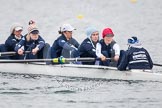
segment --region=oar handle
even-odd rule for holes
[[[17,53],[15,52],[2,52],[1,51],[0,56],[10,55],[13,55]]]
[[[18,52],[0,52],[0,57],[3,56],[13,56]],[[32,52],[30,51],[24,51],[24,54]]]

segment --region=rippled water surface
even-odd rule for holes
[[[155,82],[133,81],[125,81],[93,79],[73,78],[60,77],[42,76],[24,75],[6,74],[2,73],[4,74],[0,74],[1,79],[0,88],[0,108],[14,107],[12,108],[21,107],[29,108],[32,107],[41,107],[46,108],[55,107],[60,108],[64,107],[69,108],[77,107],[81,108],[86,107],[99,108],[97,107],[105,108],[109,107],[126,108],[138,108],[136,107],[145,108],[160,108],[162,105],[162,99],[161,95],[162,89],[162,82]]]
[[[161,34],[162,22],[162,0],[45,0],[0,0],[0,38],[0,43],[3,43],[9,35],[11,25],[15,22],[19,22],[23,24],[24,28],[23,34],[27,33],[27,25],[29,20],[32,19],[36,21],[41,32],[41,34],[48,43],[52,44],[53,42],[58,36],[57,32],[60,26],[64,23],[71,23],[77,30],[75,31],[73,36],[80,42],[86,37],[85,32],[85,28],[90,25],[95,25],[101,32],[104,27],[111,27],[114,32],[116,41],[118,42],[122,49],[126,49],[127,38],[133,35],[137,35],[143,45],[149,52],[154,62],[157,63],[162,64],[162,44],[161,42],[162,38]],[[162,108],[162,82],[127,81],[93,79],[73,78],[51,76],[35,75],[23,75],[0,73],[0,108],[64,108]],[[157,66],[153,70],[157,72],[162,72],[162,67]]]

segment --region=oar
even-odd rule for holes
[[[15,52],[0,52],[0,57],[5,56],[13,56],[17,53]],[[30,53],[32,51],[26,51],[23,53],[27,54],[25,53]]]
[[[162,64],[153,63],[155,64],[152,65],[158,66],[162,66]]]
[[[60,58],[46,59],[33,59],[19,60],[0,60],[0,63],[21,63],[36,62],[49,62],[58,63],[63,64],[61,63],[75,62],[79,61],[86,62],[91,62],[97,60],[99,60],[99,58],[64,58],[60,57]],[[112,58],[107,58],[107,60],[110,59]]]

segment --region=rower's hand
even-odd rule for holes
[[[37,53],[39,50],[39,48],[37,47],[33,49],[32,50],[33,55],[37,54]]]
[[[117,55],[115,55],[113,59],[115,59],[113,60],[117,62],[119,60],[119,56]]]
[[[102,61],[106,61],[106,57],[103,55],[102,54],[100,58],[101,60]]]
[[[18,48],[18,53],[19,55],[23,55],[24,51],[24,50],[20,48],[19,50]]]

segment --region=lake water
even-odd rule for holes
[[[86,37],[85,32],[85,28],[90,25],[95,25],[101,32],[106,27],[111,27],[115,35],[116,40],[122,49],[127,49],[127,39],[134,35],[138,37],[143,45],[148,51],[153,59],[154,63],[162,64],[162,53],[161,42],[162,38],[161,34],[162,22],[162,0],[101,0],[103,1],[95,0],[45,0],[1,0],[0,15],[0,43],[3,43],[9,35],[12,23],[19,22],[24,26],[23,34],[27,33],[27,29],[28,21],[31,19],[35,20],[40,30],[41,34],[48,43],[52,44],[54,40],[59,36],[58,33],[59,27],[64,23],[69,23],[77,29],[74,33],[73,37],[74,37],[80,42]],[[124,81],[110,80],[82,79],[83,78],[72,78],[49,76],[17,75],[0,73],[0,108],[54,108],[93,108],[162,108],[162,83],[159,82]],[[154,71],[162,72],[162,67],[154,67]]]

